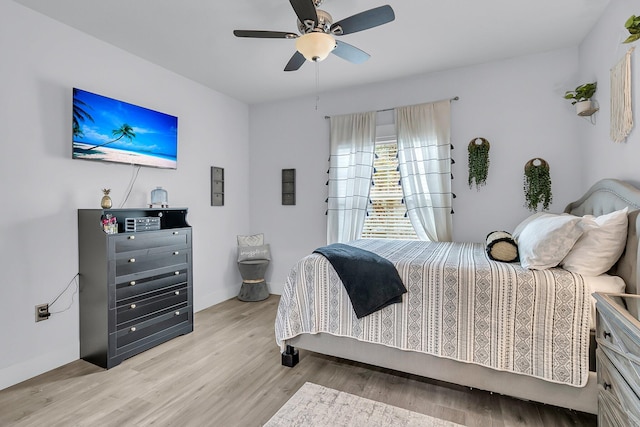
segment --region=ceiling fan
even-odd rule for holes
[[[341,58],[356,64],[364,63],[371,55],[349,44],[335,39],[334,36],[341,36],[372,28],[393,21],[395,17],[393,9],[388,5],[382,6],[361,12],[334,23],[330,14],[318,8],[323,0],[289,0],[298,18],[298,29],[301,35],[291,32],[255,30],[234,30],[234,35],[238,37],[259,38],[296,39],[296,51],[285,67],[284,71],[294,71],[299,69],[306,60],[316,62],[324,60],[331,53]]]

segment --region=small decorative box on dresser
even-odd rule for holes
[[[639,319],[640,307],[640,295],[614,294],[602,294],[598,293],[595,295],[597,302],[597,322],[596,326],[597,346],[596,356],[597,360],[598,391],[598,426],[640,426],[640,323]]]
[[[192,255],[191,228],[186,221],[187,209],[182,208],[142,209],[82,209],[78,211],[79,235],[79,263],[80,357],[106,369],[119,365],[123,360],[180,335],[193,331]],[[132,232],[125,232],[126,218],[160,218],[159,230]],[[107,217],[117,221],[118,234],[109,234],[103,230],[103,222]]]

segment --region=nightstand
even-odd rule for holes
[[[640,426],[640,307],[640,295],[616,294],[606,294],[596,293],[595,297],[597,301],[596,339],[597,343],[596,357],[597,361],[598,393],[598,426]]]

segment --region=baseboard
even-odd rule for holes
[[[237,293],[240,289],[240,281],[238,284],[237,290],[234,292],[226,289],[222,291],[213,292],[206,295],[194,295],[194,312],[198,312],[225,301],[237,296]]]
[[[48,352],[36,358],[29,359],[25,361],[5,367],[0,370],[0,390],[7,388],[49,371],[79,359],[79,350],[77,347],[72,350],[66,349]]]

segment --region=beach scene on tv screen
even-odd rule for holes
[[[73,159],[97,160],[172,169],[177,168],[177,117],[89,92],[73,88]]]

